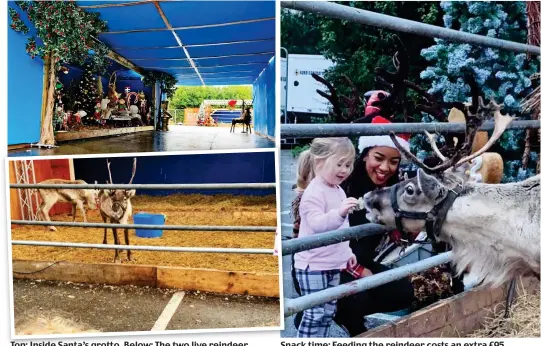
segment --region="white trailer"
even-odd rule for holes
[[[326,70],[335,64],[331,61],[326,59],[321,55],[288,54],[288,59],[281,57],[281,107],[282,115],[284,115],[286,107],[286,91],[287,93],[287,112],[296,114],[301,113],[308,115],[327,115],[331,104],[316,92],[317,89],[327,92],[327,88],[322,84],[316,81],[311,75],[315,73],[322,76]],[[286,86],[286,74],[288,78]]]

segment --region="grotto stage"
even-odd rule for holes
[[[275,142],[271,140],[255,134],[241,133],[238,127],[235,133],[230,133],[229,127],[203,127],[193,126],[171,125],[168,132],[148,131],[118,135],[105,138],[86,139],[63,142],[60,146],[52,149],[42,149],[35,147],[30,148],[26,147],[8,151],[8,157],[33,156],[64,155],[95,154],[100,154],[124,152],[153,152],[176,151],[205,150],[225,150],[267,148],[275,148]]]

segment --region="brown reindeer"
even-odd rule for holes
[[[105,189],[100,191],[98,196],[100,204],[100,213],[104,222],[104,223],[123,224],[128,224],[133,211],[132,209],[131,198],[135,195],[136,191],[135,189],[126,190],[124,189]],[[112,228],[115,246],[120,244],[117,232],[117,228]],[[133,161],[132,175],[129,184],[131,184],[135,175],[136,169],[136,157]],[[125,244],[129,246],[129,229],[124,229],[124,234]],[[110,163],[107,159],[107,166],[109,173],[109,183],[113,184],[110,167]],[[115,253],[114,262],[121,262],[119,258],[119,250],[115,248]],[[107,228],[104,228],[103,244],[107,244]],[[128,261],[131,261],[131,250],[127,250],[127,257]]]
[[[75,221],[76,215],[76,210],[79,209],[82,213],[84,222],[87,222],[85,206],[93,210],[97,209],[98,190],[92,189],[37,189],[41,197],[42,202],[38,208],[38,215],[41,215],[45,221],[51,221],[49,214],[50,209],[58,202],[66,202],[72,204],[73,221]],[[83,180],[48,179],[38,183],[41,184],[88,184]],[[49,231],[56,231],[56,226],[48,226]]]
[[[242,133],[246,133],[245,126],[249,129],[251,134],[251,128],[250,126],[252,118],[251,113],[251,109],[249,105],[245,110],[245,104],[244,99],[242,105],[241,117],[232,120],[230,131],[234,133],[234,131],[236,124],[242,124],[243,128]]]

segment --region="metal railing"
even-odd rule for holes
[[[541,51],[540,47],[516,42],[493,38],[423,23],[351,7],[325,1],[280,1],[281,7],[308,12],[316,14],[321,14],[330,17],[388,29],[430,37],[434,37],[453,41],[473,44],[481,46],[537,55],[541,55]]]
[[[399,133],[410,134],[420,134],[426,131],[434,133],[464,133],[467,125],[458,123],[400,123],[378,124],[351,124],[311,124],[281,125],[281,138],[301,138],[351,136],[369,136],[389,134],[391,131]],[[536,129],[540,128],[540,120],[515,120],[508,125],[507,129],[514,130],[531,128]],[[494,130],[494,121],[485,121],[478,130],[482,131],[489,131]]]
[[[127,189],[150,190],[202,190],[215,189],[219,190],[226,189],[276,189],[276,183],[234,183],[232,184],[10,184],[10,189]],[[98,223],[70,222],[40,221],[18,220],[11,220],[11,224],[45,226],[61,226],[87,228],[147,229],[170,231],[204,231],[257,232],[276,232],[276,226],[248,226],[172,225],[126,224]],[[234,248],[211,248],[148,246],[122,245],[56,242],[12,240],[12,245],[84,248],[130,250],[149,251],[184,252],[226,253],[274,255],[274,249]]]
[[[284,303],[286,317],[307,309],[316,306],[374,288],[382,285],[431,268],[435,266],[441,265],[451,261],[452,252],[447,252],[422,260],[418,262],[406,265],[380,273],[376,274],[344,284],[293,299],[286,299]]]
[[[10,188],[23,188],[46,189],[126,189],[149,190],[202,190],[225,189],[271,189],[276,188],[276,183],[226,183],[224,184],[10,184]]]

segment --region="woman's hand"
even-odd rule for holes
[[[348,259],[347,264],[347,268],[349,269],[353,269],[357,264],[356,256],[354,255],[353,255]]]
[[[368,268],[364,268],[363,273],[362,271],[361,278],[362,278],[373,275],[373,274]]]
[[[350,197],[342,201],[342,203],[339,209],[339,213],[342,218],[345,218],[348,214],[350,210],[358,205],[358,201],[356,198]]]

